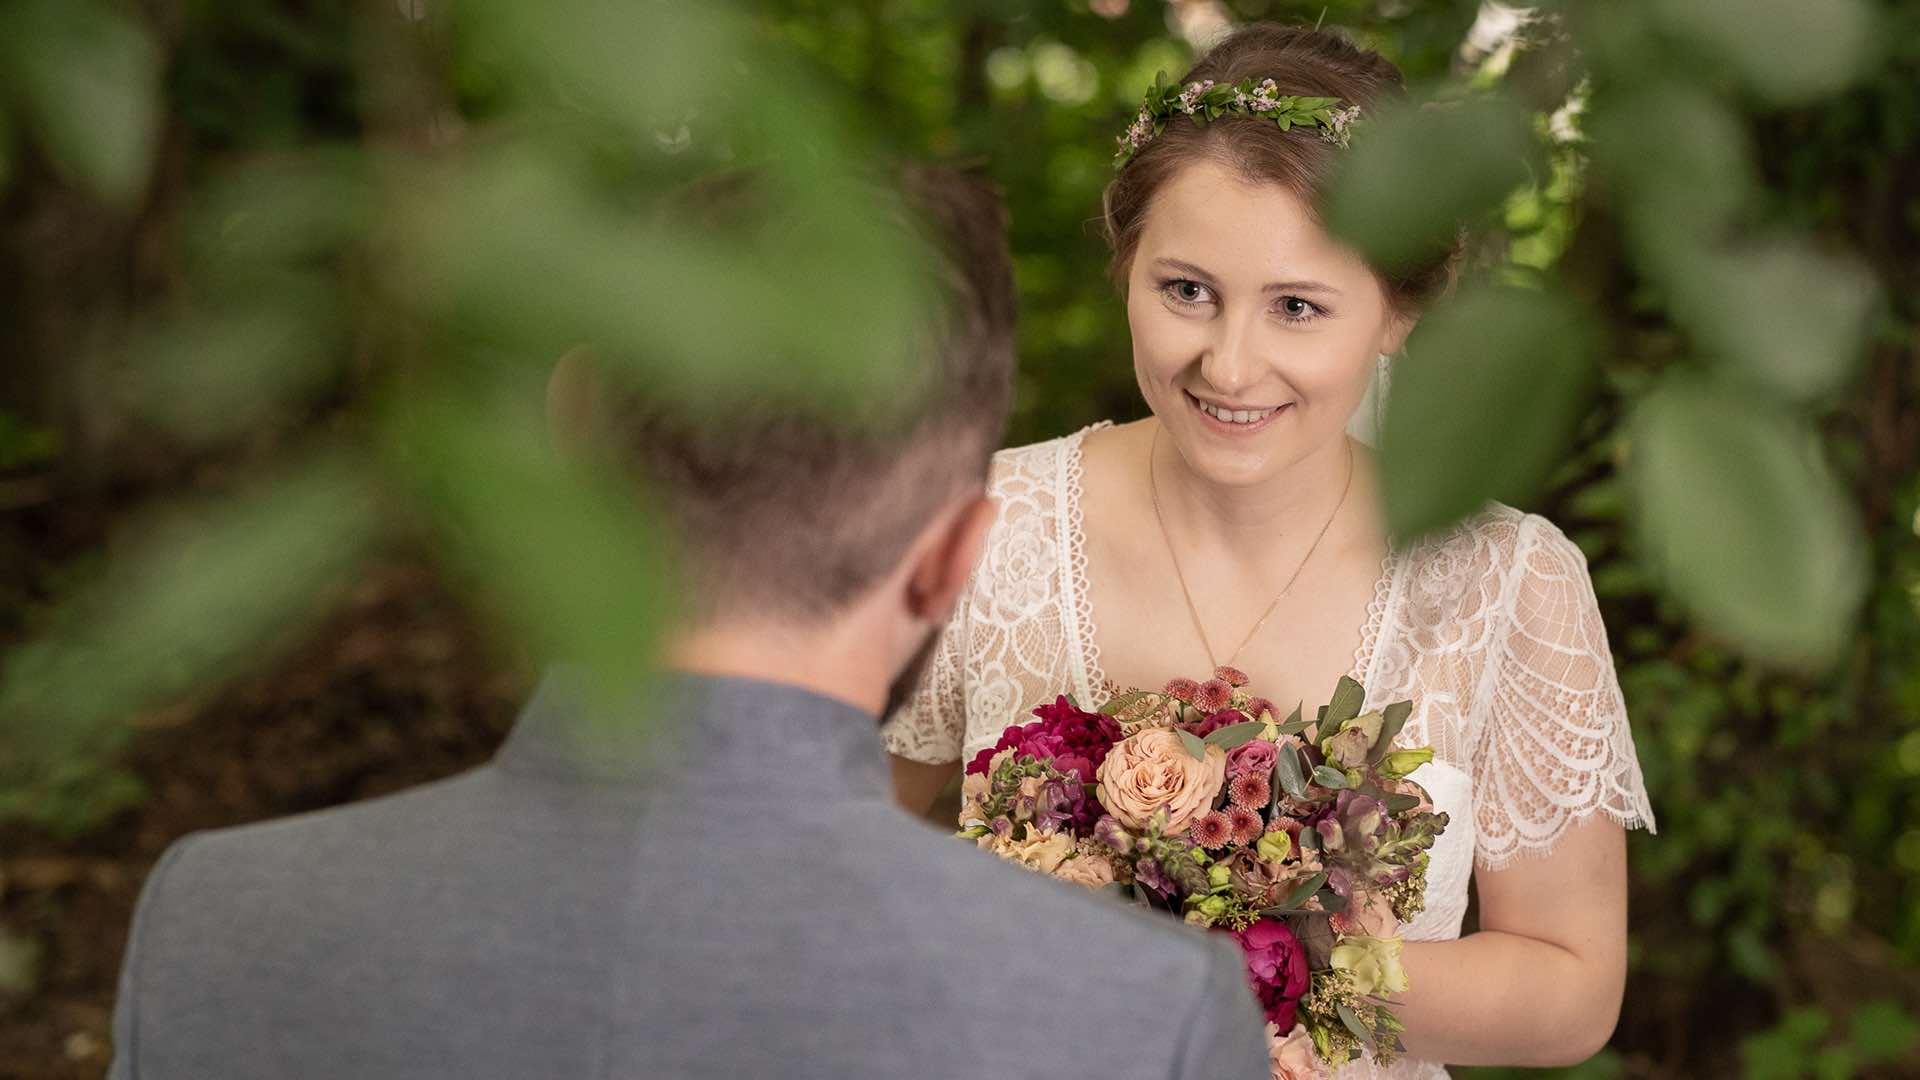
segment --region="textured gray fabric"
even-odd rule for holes
[[[785,686],[680,676],[643,706],[667,737],[643,759],[595,741],[582,697],[558,673],[548,677],[493,764],[392,797],[265,824],[193,835],[172,846],[147,881],[123,965],[112,1076],[129,1080],[328,1077],[944,1077],[1255,1078],[1267,1075],[1262,1027],[1234,946],[1006,865],[922,826],[892,805],[875,720],[846,705]]]

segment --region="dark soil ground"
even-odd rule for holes
[[[189,832],[250,822],[381,795],[463,770],[487,759],[510,726],[529,681],[492,655],[473,617],[423,564],[399,559],[370,567],[342,606],[297,648],[265,669],[202,697],[140,718],[130,764],[151,792],[142,804],[76,842],[17,828],[0,831],[0,932],[29,942],[39,956],[33,993],[0,998],[0,1078],[95,1078],[103,1076],[110,1056],[111,1009],[126,931],[144,875],[167,845]]]

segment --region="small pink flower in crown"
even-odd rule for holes
[[[1211,89],[1215,84],[1212,79],[1190,84],[1178,95],[1178,107],[1189,116],[1195,113],[1201,97]]]
[[[1271,79],[1265,79],[1254,90],[1250,98],[1251,105],[1256,111],[1267,112],[1276,110],[1281,107],[1276,99],[1279,95],[1277,84]]]
[[[1321,129],[1321,138],[1325,141],[1344,147],[1349,146],[1352,122],[1357,118],[1361,110],[1359,104],[1334,110],[1329,113],[1329,124]]]

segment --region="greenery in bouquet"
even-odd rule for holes
[[[1272,703],[1249,692],[1245,673],[1223,667],[1206,681],[1174,679],[1159,691],[1128,691],[1087,713],[1065,696],[1034,711],[1037,721],[1011,728],[967,765],[960,834],[1008,860],[1092,888],[1108,888],[1195,926],[1233,934],[1247,958],[1249,980],[1269,1021],[1276,1073],[1292,1076],[1348,1061],[1366,1047],[1384,1061],[1404,1050],[1386,996],[1406,989],[1398,927],[1421,911],[1430,849],[1449,822],[1410,775],[1434,756],[1428,748],[1393,747],[1413,708],[1408,701],[1364,712],[1365,689],[1343,677],[1330,703],[1307,720],[1299,707],[1283,722]]]

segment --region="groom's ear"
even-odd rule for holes
[[[935,625],[944,625],[980,558],[988,531],[996,518],[997,505],[978,487],[948,505],[930,528],[920,545],[908,581],[907,602],[912,615]]]

